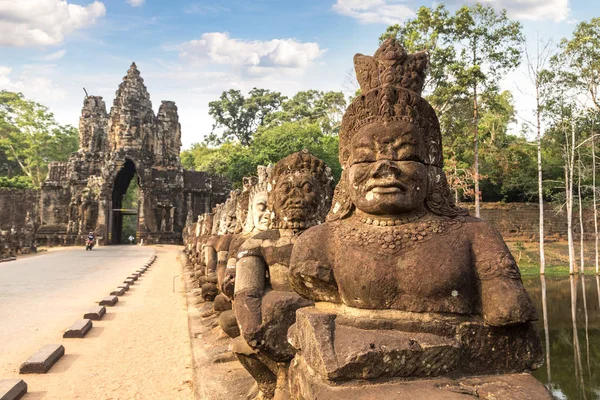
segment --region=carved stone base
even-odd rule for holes
[[[337,384],[323,379],[308,366],[302,357],[297,356],[290,365],[289,378],[292,399],[305,400],[319,399],[336,400],[406,399],[415,400],[469,400],[475,398],[505,400],[551,400],[552,396],[542,384],[530,375],[525,373],[518,374],[488,375],[454,379],[448,378],[439,378],[420,380],[402,380],[398,378],[389,380],[356,380],[349,382]]]
[[[456,376],[522,372],[537,369],[542,360],[542,351],[537,333],[530,324],[507,327],[489,327],[475,317],[455,316],[421,313],[411,313],[392,310],[364,310],[318,302],[315,306],[302,308],[296,312],[296,323],[289,329],[288,336],[289,341],[311,368],[324,379],[337,382],[359,379],[398,378],[426,378],[452,374]]]

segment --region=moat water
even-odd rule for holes
[[[539,319],[537,325],[545,351],[544,365],[532,374],[544,384],[556,398],[572,400],[577,399],[600,399],[600,278],[596,276],[575,276],[562,278],[525,278],[524,282],[538,311]]]

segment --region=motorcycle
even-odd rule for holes
[[[89,250],[91,251],[94,245],[94,243],[93,239],[87,239],[86,242],[86,251]]]

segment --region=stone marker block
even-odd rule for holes
[[[111,295],[119,296],[123,296],[126,290],[123,288],[117,288],[117,289],[112,291],[110,294]]]
[[[134,274],[133,272],[131,276],[136,277],[134,278],[138,278],[142,275],[140,273],[136,272]]]
[[[19,379],[6,379],[4,380],[0,380],[0,400],[17,400],[22,398],[27,392],[27,384],[23,380]]]
[[[91,319],[82,319],[77,321],[68,329],[67,329],[63,335],[63,338],[83,338],[91,329],[93,325]]]
[[[84,319],[95,320],[101,320],[102,318],[106,313],[106,308],[103,306],[95,306],[90,309],[85,315],[84,313]]]
[[[99,302],[100,306],[114,306],[118,301],[118,297],[114,295],[113,295],[105,297],[102,301]]]
[[[123,282],[126,284],[130,286],[130,285],[134,285],[135,281],[136,280],[128,278]]]
[[[128,291],[129,289],[129,285],[124,283],[124,284],[119,285],[118,288],[122,288],[126,290],[124,291]]]
[[[51,344],[43,347],[31,356],[28,360],[21,364],[19,372],[22,374],[33,373],[45,373],[64,355],[65,351],[64,346],[57,344]]]
[[[138,276],[136,275],[131,275],[126,279],[131,279],[135,282],[138,278]]]

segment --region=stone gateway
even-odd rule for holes
[[[49,166],[49,174],[42,186],[41,201],[41,225],[35,236],[39,242],[51,244],[79,244],[90,231],[104,244],[119,244],[128,238],[123,233],[124,216],[137,215],[136,241],[147,243],[180,243],[183,228],[187,220],[210,211],[216,204],[225,201],[231,186],[224,178],[206,173],[183,170],[180,162],[181,132],[176,104],[171,101],[162,101],[156,116],[153,110],[149,94],[134,62],[119,86],[111,110],[107,113],[104,101],[98,96],[86,96],[79,123],[80,148],[67,162],[53,163]],[[136,208],[124,209],[123,198],[133,179],[139,187],[139,197]]]

